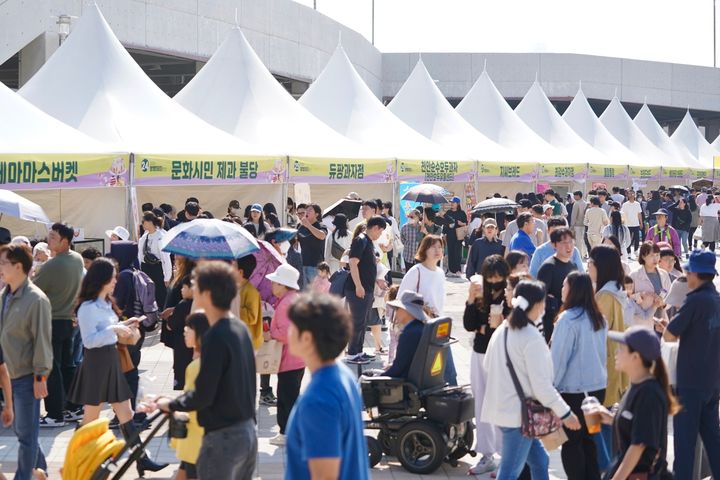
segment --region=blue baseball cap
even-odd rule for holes
[[[257,204],[252,204],[251,209],[251,211],[256,211],[262,213],[263,210],[261,205],[256,203]]]
[[[642,358],[650,362],[658,360],[661,356],[661,347],[659,338],[652,329],[642,326],[633,326],[623,332],[613,331],[608,331],[608,338],[613,341],[627,345],[634,351],[639,353]]]
[[[687,263],[683,265],[683,269],[687,272],[692,273],[711,274],[718,275],[715,267],[716,261],[715,253],[705,249],[696,249],[691,253]]]
[[[453,203],[461,203],[461,199],[458,197],[456,196],[451,199],[452,204]]]

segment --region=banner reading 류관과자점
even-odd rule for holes
[[[291,182],[299,182],[313,184],[346,183],[392,183],[396,180],[395,165],[395,160],[389,159],[370,159],[366,160],[352,159],[326,159],[290,158],[289,178]]]
[[[628,177],[628,167],[620,165],[596,165],[590,164],[588,167],[587,179],[592,180],[624,181],[626,181]]]
[[[398,178],[400,181],[425,183],[426,182],[474,182],[477,171],[477,163],[474,161],[450,161],[428,160],[398,160]]]
[[[79,154],[0,154],[0,188],[6,188],[14,190],[23,190],[57,188],[87,188],[110,187],[123,187],[128,184],[129,162],[129,155],[125,154],[107,155]]]
[[[533,182],[537,177],[538,165],[530,163],[496,163],[482,162],[479,164],[478,175],[479,181],[510,181]]]
[[[662,176],[662,171],[661,167],[645,167],[629,166],[630,178],[631,180],[652,181],[659,180]]]
[[[551,164],[540,164],[538,178],[544,180],[551,180],[555,181],[570,180],[581,182],[585,180],[587,173],[587,164],[577,164],[573,165],[569,164]]]
[[[242,157],[227,155],[180,155],[168,156],[135,154],[135,179],[134,184],[138,186],[158,186],[216,184],[257,183],[279,184],[284,183],[287,177],[286,159],[274,157]]]

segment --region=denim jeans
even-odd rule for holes
[[[540,440],[527,438],[522,435],[521,428],[512,428],[500,427],[502,434],[502,456],[497,476],[497,480],[516,480],[522,471],[526,461],[530,468],[532,480],[549,480],[549,457]]]
[[[697,438],[699,434],[707,454],[713,477],[720,478],[720,420],[718,411],[720,399],[720,390],[708,390],[686,389],[679,388],[677,392],[682,409],[673,419],[675,457],[673,471],[677,479],[692,479]]]
[[[13,424],[13,428],[19,444],[18,453],[18,463],[15,478],[19,480],[31,480],[33,468],[40,468],[47,471],[46,460],[39,441],[40,400],[35,399],[33,389],[34,380],[32,374],[11,381],[15,419]]]
[[[682,247],[682,253],[683,253],[687,254],[689,250],[688,239],[689,241],[689,232],[684,230],[679,230],[678,228],[677,232],[680,238]]]
[[[305,290],[309,290],[311,286],[313,281],[317,275],[317,267],[311,266],[303,266],[303,273],[305,284]]]
[[[257,430],[254,420],[247,420],[224,428],[205,433],[197,462],[198,477],[204,479],[250,480],[255,470],[258,445],[257,440]]]
[[[592,437],[597,449],[597,458],[599,467],[601,471],[606,471],[610,465],[613,457],[612,438],[612,426],[603,424],[601,427],[601,433],[593,434]]]

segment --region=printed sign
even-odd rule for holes
[[[619,180],[626,180],[628,177],[628,166],[616,166],[598,165],[590,164],[588,168],[588,179]]]
[[[476,162],[472,161],[428,161],[422,160],[414,161],[400,160],[398,163],[398,176],[400,180],[423,182],[474,182],[477,168]]]
[[[558,164],[540,164],[539,178],[546,180],[567,180],[582,181],[585,179],[587,172],[587,166],[583,164],[578,165]]]
[[[334,160],[293,158],[290,162],[290,177],[292,181],[317,184],[338,183],[391,183],[396,180],[395,171],[395,161],[386,159],[372,160],[353,160],[340,159]]]
[[[200,158],[193,155],[161,156],[136,154],[135,159],[135,185],[142,186],[209,184],[259,183],[281,184],[285,182],[287,176],[285,160],[271,157],[241,158],[233,156],[207,156]]]
[[[128,184],[129,155],[104,156],[92,155],[13,155],[0,155],[0,186],[14,190],[61,188],[123,187]]]
[[[524,163],[513,164],[481,162],[478,173],[479,181],[511,181],[532,182],[537,178],[538,164]]]

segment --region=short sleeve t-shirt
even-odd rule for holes
[[[709,205],[704,205],[706,204],[701,205],[700,210],[700,217],[717,217],[720,210],[720,204],[716,203],[712,203]]]
[[[336,364],[320,368],[313,373],[311,382],[303,395],[298,398],[290,416],[287,429],[285,478],[291,480],[303,480],[311,478],[308,464],[310,460],[322,458],[340,458],[339,478],[365,480],[369,478],[369,468],[366,442],[363,431],[362,414],[363,405],[356,380],[345,365]]]
[[[642,213],[642,208],[640,203],[636,201],[632,202],[628,201],[623,204],[621,208],[621,212],[624,216],[626,226],[631,227],[640,227],[639,219],[638,215]]]
[[[632,384],[621,400],[619,408],[614,420],[613,431],[616,449],[617,464],[612,466],[612,471],[616,471],[625,454],[631,445],[645,445],[645,449],[642,454],[638,463],[633,472],[638,473],[649,472],[659,449],[660,457],[656,465],[656,471],[665,469],[666,465],[668,406],[666,397],[659,383],[653,378],[637,384]]]
[[[375,284],[377,273],[377,266],[375,256],[375,250],[373,242],[364,234],[359,234],[352,242],[350,248],[349,258],[355,258],[359,259],[358,268],[360,281],[366,292],[372,292]],[[351,275],[350,275],[346,284],[346,289],[355,290],[356,286]]]
[[[301,247],[301,251],[303,260],[303,266],[310,267],[314,267],[325,260],[324,258],[325,248],[325,240],[321,240],[314,236],[307,227],[301,226],[298,230],[298,236]],[[313,227],[326,233],[327,235],[327,228],[319,222],[315,222]]]

